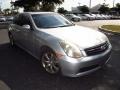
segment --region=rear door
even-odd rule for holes
[[[21,33],[21,24],[22,22],[20,18],[20,15],[19,15],[15,16],[15,17],[13,21],[12,30],[13,30],[12,33],[14,37],[15,43],[20,44],[21,40],[21,36],[22,38]]]

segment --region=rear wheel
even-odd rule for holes
[[[58,73],[60,69],[58,63],[56,56],[53,51],[47,48],[46,47],[42,53],[41,59],[43,68],[49,73],[54,74]]]
[[[70,20],[75,21],[75,19],[73,18]]]

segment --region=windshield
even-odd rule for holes
[[[6,17],[12,19],[14,18],[11,16]]]
[[[38,28],[52,28],[61,27],[65,27],[75,25],[69,21],[62,16],[58,14],[33,14],[32,17],[35,23]]]
[[[76,17],[78,17],[76,15],[72,14],[71,15],[71,16]]]
[[[92,15],[86,14],[84,15],[89,16],[90,16]]]

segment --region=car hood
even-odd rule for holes
[[[72,16],[75,18],[81,18],[78,16]]]
[[[6,19],[4,18],[0,18],[0,19],[4,20],[2,19]]]
[[[61,27],[55,28],[43,29],[39,29],[46,33],[51,35],[61,40],[63,40],[71,42],[79,46],[79,47],[85,49],[83,48],[87,48],[98,45],[105,42],[107,39],[107,37],[102,33],[96,30],[93,30],[89,28],[87,28],[80,26],[71,26],[67,27]]]

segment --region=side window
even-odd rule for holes
[[[29,20],[26,15],[22,14],[20,14],[17,18],[16,20],[15,18],[15,23],[20,26],[22,26],[26,24],[27,24],[31,25],[30,24]]]
[[[29,17],[27,15],[23,15],[21,20],[23,21],[22,25],[26,25],[26,24],[31,26],[31,23]]]
[[[18,20],[19,15],[16,15],[13,20],[13,24],[17,24],[17,26],[19,21]]]
[[[21,14],[16,16],[15,16],[13,21],[13,25],[14,24],[21,26],[22,22],[21,18]]]
[[[31,29],[33,29],[33,27],[29,17],[27,15],[23,14],[21,18],[22,21],[21,26],[26,25],[30,25]]]
[[[20,14],[19,16],[19,20],[18,25],[22,26],[24,23],[24,21],[23,14]]]
[[[28,16],[23,14],[20,14],[16,16],[15,17],[13,21],[14,24],[21,26],[26,25],[26,24],[31,26],[32,28],[32,25]]]

